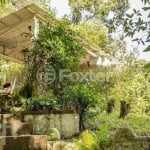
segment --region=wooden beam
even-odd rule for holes
[[[1,54],[0,53],[0,58],[4,58],[3,59],[11,61],[16,63],[23,64],[24,64],[24,62],[15,58],[11,57]]]
[[[1,19],[0,22],[0,23],[4,25],[5,26],[6,26],[6,22],[5,24]]]
[[[14,48],[14,49],[6,55],[10,56],[13,56],[18,53],[22,50],[30,47],[31,45],[31,43],[27,43],[26,46],[27,47],[20,47],[22,46]]]
[[[1,40],[0,41],[0,45],[4,47],[10,47],[11,45]]]
[[[98,54],[96,55],[107,57],[105,58],[111,59],[111,56],[110,56],[106,53],[104,51],[100,50],[100,48],[95,45],[91,43],[87,40],[83,38],[78,36],[78,37],[75,38],[79,41],[77,42],[81,43],[84,47],[85,45],[85,48],[89,49],[87,50],[92,50],[92,52]]]
[[[21,21],[18,22],[11,25],[8,25],[1,29],[0,30],[0,35],[2,35],[16,27],[26,22],[34,17],[34,15],[31,16],[26,18]]]

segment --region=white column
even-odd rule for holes
[[[34,18],[34,38],[37,38],[38,37],[39,29],[39,19],[35,17]]]

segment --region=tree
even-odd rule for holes
[[[79,31],[80,35],[86,38],[92,43],[93,43],[99,47],[100,49],[113,55],[114,57],[116,53],[115,51],[117,51],[123,48],[123,47],[118,44],[113,44],[115,43],[114,41],[118,42],[117,40],[109,36],[107,32],[107,28],[104,24],[110,12],[112,12],[116,13],[121,16],[123,15],[125,11],[128,7],[128,1],[126,0],[122,1],[118,0],[110,0],[106,1],[98,0],[93,0],[89,1],[85,0],[70,0],[69,3],[70,6],[72,11],[71,14],[71,22],[73,23],[76,30],[77,31]]]
[[[0,4],[2,4],[2,5],[7,3],[11,1],[12,0],[0,0]]]
[[[0,78],[1,76],[0,81],[1,83],[0,84],[4,84],[4,83],[13,81],[16,77],[17,75],[17,81],[20,81],[20,77],[22,81],[23,79],[22,72],[24,68],[22,64],[17,64],[12,62],[6,61],[2,59],[0,61]]]
[[[100,25],[95,22],[91,23],[87,22],[84,22],[77,25],[74,25],[73,27],[74,31],[79,33],[80,36],[85,38],[86,39],[91,43],[92,43],[98,47],[102,50],[106,52],[112,53],[112,47],[110,39],[108,36],[107,29],[102,25]]]
[[[78,24],[79,23],[82,21],[94,19],[96,19],[100,22],[102,22],[109,13],[111,11],[119,10],[118,8],[122,9],[124,10],[127,6],[128,8],[128,1],[126,0],[122,1],[118,0],[110,0],[106,1],[100,0],[69,0],[69,5],[71,8],[72,12],[71,17],[72,15],[71,21],[72,19],[72,23]]]
[[[39,1],[31,0],[0,0],[0,11],[1,9],[0,14],[0,18],[13,12],[26,6],[30,4],[34,3],[39,6],[47,10],[48,10],[50,9],[46,2],[48,0],[37,0]],[[50,2],[50,0],[49,0],[49,4]]]
[[[93,84],[83,83],[75,83],[77,84],[70,85],[66,85],[64,89],[63,88],[63,93],[65,101],[66,101],[66,105],[69,104],[71,108],[75,110],[79,115],[79,125],[80,131],[84,130],[85,129],[85,125],[84,123],[86,116],[90,110],[91,109],[93,108],[94,109],[98,103],[99,97],[97,90]]]
[[[145,114],[145,111],[148,104],[149,97],[149,93],[148,89],[149,87],[149,83],[148,78],[147,78],[142,70],[143,70],[143,64],[140,63],[136,61],[137,62],[132,63],[132,66],[130,62],[130,66],[126,66],[118,73],[116,82],[115,83],[113,88],[112,88],[110,93],[112,94],[114,99],[115,99],[116,107],[120,108],[119,107],[121,101],[121,107],[123,108],[123,112],[121,108],[121,117],[125,117],[128,113],[129,104],[130,106],[130,112],[141,114]]]
[[[37,80],[37,74],[40,68],[45,67],[49,67],[54,69],[56,74],[56,77],[54,82],[50,85],[49,86],[54,90],[54,94],[57,95],[60,90],[61,89],[57,89],[60,88],[61,84],[59,80],[59,70],[62,69],[71,69],[73,70],[78,67],[79,61],[80,63],[80,58],[84,55],[85,51],[85,50],[81,44],[76,40],[76,32],[73,31],[70,27],[70,26],[66,20],[62,20],[57,22],[56,21],[52,21],[46,24],[41,24],[40,27],[40,31],[38,37],[34,42],[34,46],[32,50],[30,52],[28,58],[27,65],[29,70],[28,72],[28,76],[27,80],[28,84],[32,87]],[[46,79],[43,79],[43,81],[46,85],[49,84],[44,81]],[[43,72],[46,73],[50,73],[48,72]]]
[[[148,13],[144,14],[147,15],[146,20],[143,18],[142,13],[140,10],[137,10],[133,9],[132,13],[127,13],[127,12],[122,15],[120,15],[117,13],[115,13],[113,18],[109,20],[108,19],[107,26],[108,28],[110,33],[114,32],[114,31],[116,32],[118,28],[123,30],[123,34],[124,32],[126,37],[128,36],[132,38],[133,40],[138,42],[138,44],[143,43],[141,44],[149,43],[150,41],[150,30],[149,32],[150,26],[149,22],[150,20],[150,15],[149,10],[150,12],[150,6],[149,8],[150,1],[148,0],[142,0],[145,6],[143,8],[144,11]],[[144,50],[146,51],[150,51],[150,46],[149,46]],[[136,33],[142,33],[140,37],[139,34]]]

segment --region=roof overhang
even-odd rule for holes
[[[51,16],[40,8],[34,4],[31,4],[5,17],[0,19],[0,57],[17,63],[22,63],[24,62],[25,54],[27,49],[32,46],[32,41],[31,36],[25,36],[28,35],[35,35],[37,31],[36,27],[36,23],[38,19],[42,20],[51,19]]]
[[[31,36],[25,36],[28,35],[32,35],[32,37],[37,35],[38,31],[38,20],[45,21],[43,22],[49,21],[53,21],[57,22],[57,20],[55,20],[45,11],[34,4],[31,4],[5,17],[0,19],[0,58],[2,58],[18,63],[24,63],[26,54],[27,53],[29,48],[32,47],[32,40]],[[87,53],[92,57],[98,58],[100,55],[100,57],[104,57],[110,60],[113,58],[108,54],[103,51],[98,47],[93,44],[92,44],[87,40],[82,37],[77,36],[79,37],[75,38],[87,49]]]

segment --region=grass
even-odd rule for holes
[[[88,125],[91,126],[95,126],[95,128],[99,128],[104,125],[111,131],[115,130],[115,129],[123,126],[127,126],[133,129],[136,134],[139,135],[150,135],[150,116],[146,116],[131,114],[130,113],[126,119],[121,119],[119,118],[119,114],[115,112],[111,114],[108,114],[105,113],[98,115],[98,117],[92,121],[89,122],[92,122]]]

